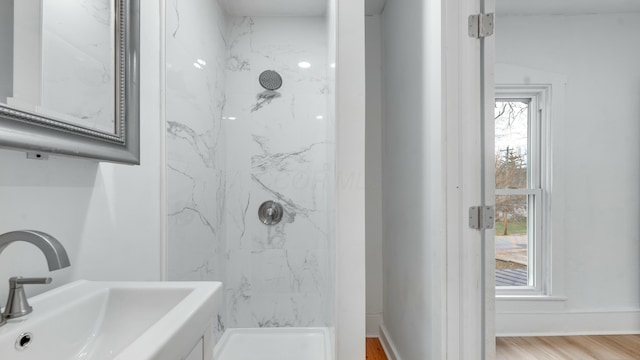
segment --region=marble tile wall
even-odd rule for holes
[[[224,127],[222,117],[225,101],[224,85],[225,49],[223,13],[215,1],[203,0],[168,0],[166,14],[166,91],[168,211],[168,276],[170,280],[209,280],[224,281],[226,265],[226,251],[224,214],[226,181],[225,172],[226,157]],[[218,317],[217,335],[224,330],[224,308]]]
[[[326,24],[324,18],[244,18],[231,18],[228,25],[225,116],[228,143],[226,169],[227,181],[225,210],[227,221],[227,268],[225,288],[227,293],[227,323],[232,327],[311,326],[329,326],[333,301],[330,253],[332,237],[329,227],[329,200],[333,193],[330,180],[333,176],[333,137],[329,135],[331,117],[327,115],[327,47]],[[278,201],[284,208],[285,215],[281,223],[274,226],[263,225],[258,218],[258,209],[261,203],[268,200]],[[283,86],[275,91],[266,91],[258,82],[259,75],[266,70],[274,70],[282,76]],[[299,67],[302,62],[309,63],[307,68]]]
[[[212,2],[201,0],[187,2],[172,0],[167,5],[167,136],[169,184],[169,275],[172,280],[221,280],[225,283],[226,311],[220,317],[226,327],[327,326],[332,322],[333,291],[332,264],[332,216],[329,212],[333,191],[333,118],[327,114],[327,38],[325,18],[224,18],[222,11]],[[278,201],[286,211],[281,224],[267,227],[258,220],[258,207],[266,200]],[[263,70],[275,70],[282,76],[283,86],[275,91],[265,91],[257,79]],[[300,62],[310,63],[308,68],[299,67]]]

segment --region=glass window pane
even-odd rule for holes
[[[529,101],[527,100],[498,99],[495,104],[495,161],[496,189],[519,189],[528,187],[528,145]]]
[[[495,225],[496,235],[495,239],[496,247],[496,286],[529,286],[528,269],[528,249],[529,245],[528,220],[528,195],[500,195],[496,197],[496,221]]]

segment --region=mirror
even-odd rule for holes
[[[57,154],[130,164],[139,164],[139,0],[0,0],[0,135],[0,147],[31,152]]]

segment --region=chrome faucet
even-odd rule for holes
[[[14,242],[21,241],[27,242],[32,244],[39,248],[43,253],[47,261],[49,270],[53,271],[70,266],[69,258],[62,244],[52,236],[42,232],[31,230],[23,230],[10,232],[0,235],[0,255],[7,246]]]
[[[31,243],[40,249],[43,253],[47,261],[49,270],[54,271],[70,266],[70,262],[67,254],[61,243],[53,237],[45,233],[31,230],[23,230],[10,232],[0,235],[0,254],[9,245],[14,242],[21,241]],[[47,284],[51,282],[51,278],[26,278],[14,277],[10,279],[10,291],[6,306],[4,310],[0,315],[0,326],[5,324],[7,318],[15,318],[29,314],[32,310],[24,293],[23,285],[28,284]]]

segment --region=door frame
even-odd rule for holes
[[[447,287],[444,293],[446,308],[446,359],[479,359],[478,354],[483,354],[480,358],[490,360],[495,358],[495,287],[494,230],[475,230],[468,227],[468,210],[471,206],[494,205],[494,167],[483,165],[493,163],[493,142],[484,140],[493,134],[493,121],[483,121],[483,119],[492,119],[494,96],[494,58],[495,40],[493,36],[481,39],[470,38],[468,34],[468,16],[474,14],[494,12],[495,0],[443,0],[442,16],[443,22],[443,79],[444,163],[446,191],[446,218],[445,222],[446,240],[446,262],[443,280]]]

